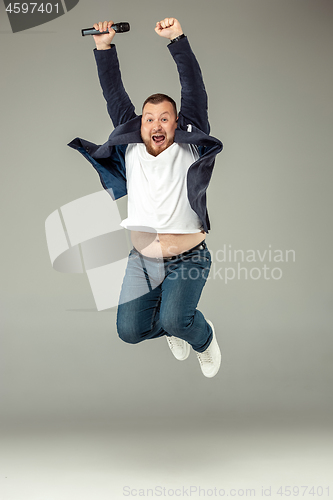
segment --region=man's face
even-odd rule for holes
[[[172,103],[168,101],[164,101],[158,104],[147,103],[143,108],[141,126],[141,136],[146,147],[148,153],[154,156],[157,156],[174,142],[175,130],[177,126],[177,120]]]

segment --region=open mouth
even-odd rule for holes
[[[152,138],[155,144],[159,145],[163,143],[165,139],[165,136],[163,135],[153,135]]]

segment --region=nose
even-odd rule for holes
[[[153,127],[153,132],[156,132],[162,130],[162,127],[161,122],[157,121],[157,123],[156,121]]]

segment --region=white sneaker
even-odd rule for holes
[[[167,336],[166,334],[166,338],[169,346],[174,356],[179,360],[186,360],[190,353],[190,345],[185,341],[181,339],[174,336]]]
[[[213,332],[213,338],[210,344],[206,350],[201,353],[197,352],[197,357],[199,361],[202,371],[205,376],[210,378],[215,376],[219,370],[221,362],[221,354],[216,338],[214,327],[211,321],[207,320],[207,321],[212,328]]]

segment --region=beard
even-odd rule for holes
[[[147,152],[151,155],[156,157],[157,156],[166,149],[173,144],[174,140],[174,138],[169,138],[162,148],[157,147],[156,150],[151,144],[151,140],[146,140],[142,138],[144,143],[146,147]]]

